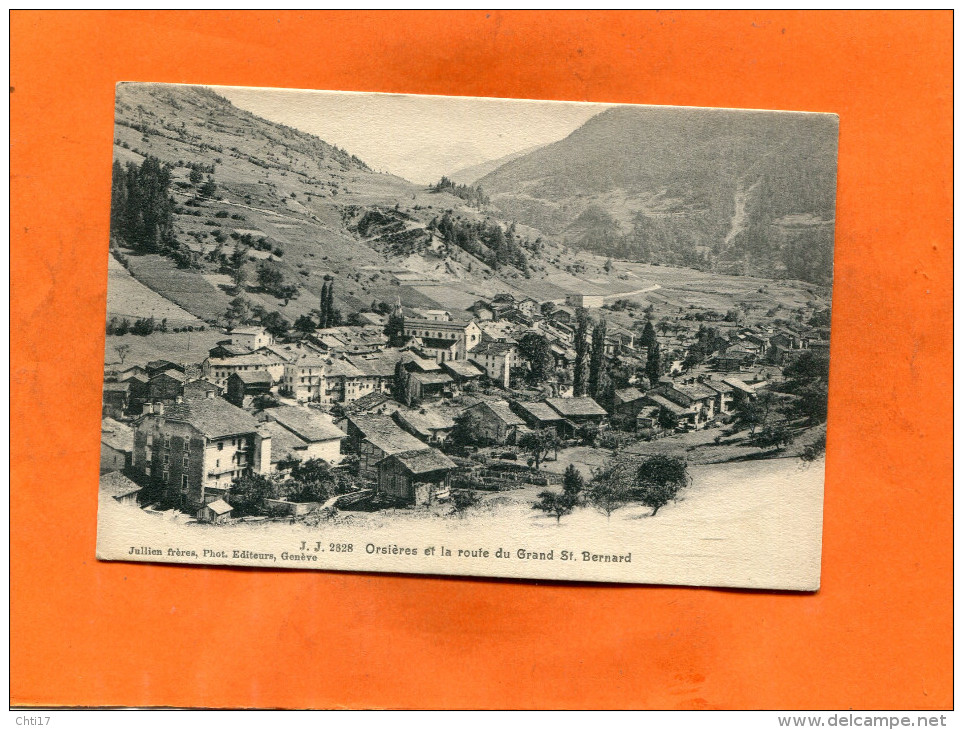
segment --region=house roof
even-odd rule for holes
[[[273,381],[271,374],[267,371],[244,371],[234,373],[229,377],[238,378],[245,384],[265,384],[270,385]]]
[[[645,396],[651,401],[671,412],[677,415],[682,415],[688,413],[686,409],[676,404],[659,394],[650,392]]]
[[[369,409],[375,408],[387,402],[392,402],[392,398],[381,392],[376,391],[367,394],[347,404],[346,407],[357,412]]]
[[[196,379],[185,384],[185,389],[184,393],[185,397],[200,397],[208,393],[220,393],[221,389],[220,387],[206,379]]]
[[[582,416],[604,416],[608,414],[599,404],[589,397],[575,397],[571,398],[548,398],[544,401],[564,417]]]
[[[398,409],[397,417],[421,435],[430,436],[433,431],[452,429],[455,425],[454,419],[447,413],[432,408],[412,409]]]
[[[749,385],[740,379],[736,378],[723,378],[722,382],[730,386],[735,389],[747,394],[755,394],[755,388]]]
[[[152,371],[159,372],[167,369],[168,368],[174,368],[183,371],[184,367],[181,365],[168,360],[160,359],[158,360],[148,362],[146,366],[148,372]]]
[[[700,383],[695,383],[691,384],[673,384],[673,388],[687,397],[693,400],[700,400],[715,397],[716,392],[710,388]]]
[[[211,357],[208,358],[209,365],[215,367],[226,367],[255,366],[266,367],[273,364],[273,360],[265,355],[258,352],[254,352],[225,358]]]
[[[99,488],[102,493],[115,498],[120,498],[137,493],[141,490],[140,486],[118,471],[111,471],[100,476],[99,484]]]
[[[110,418],[103,418],[102,425],[101,443],[106,445],[118,451],[127,452],[133,452],[134,436],[133,429],[126,425]]]
[[[309,409],[296,406],[281,406],[267,409],[262,414],[268,420],[274,420],[307,442],[317,442],[343,438],[347,435],[334,425],[326,415]]]
[[[186,375],[181,371],[174,369],[169,369],[158,373],[151,377],[150,381],[152,384],[155,380],[159,380],[163,378],[167,378],[182,383],[186,382]]]
[[[209,509],[213,512],[218,515],[226,514],[232,511],[233,507],[228,503],[222,499],[218,499],[205,505],[205,507]]]
[[[402,360],[406,363],[412,363],[419,369],[423,371],[436,371],[441,369],[441,366],[435,361],[420,357],[418,354],[410,351],[406,351],[402,353]]]
[[[413,474],[421,474],[441,470],[449,470],[458,467],[451,459],[436,449],[424,448],[417,450],[413,450],[392,455],[383,460],[394,459],[402,465]]]
[[[422,346],[428,348],[434,349],[449,350],[455,349],[459,346],[457,340],[452,340],[425,336],[421,338]]]
[[[231,343],[222,343],[211,349],[209,352],[213,353],[221,351],[227,354],[227,356],[237,356],[249,354],[252,352],[248,347]]]
[[[721,381],[710,381],[706,380],[703,384],[707,387],[719,393],[730,393],[735,389],[731,386]]]
[[[214,438],[255,432],[258,424],[251,415],[221,398],[187,398],[181,403],[176,403],[167,407],[162,417],[168,420],[188,423],[209,438]]]
[[[230,333],[232,335],[236,334],[249,335],[265,335],[266,333],[265,329],[261,327],[250,326],[248,327],[243,327],[232,329]]]
[[[105,382],[103,385],[104,392],[129,392],[130,388],[130,384],[128,380],[123,382]]]
[[[462,378],[472,378],[481,376],[483,373],[477,366],[469,361],[459,360],[454,360],[442,363],[442,368]]]
[[[472,356],[482,355],[499,356],[505,355],[515,349],[515,344],[510,342],[488,341],[477,347],[470,352]]]
[[[363,435],[364,439],[388,455],[425,448],[425,444],[415,437],[401,429],[389,415],[358,415],[348,417],[349,422],[353,424]]]
[[[303,453],[307,446],[307,442],[297,436],[279,423],[272,421],[265,421],[260,427],[263,433],[271,436],[271,462],[275,464],[282,461],[296,459],[301,459],[304,455]]]
[[[386,377],[393,376],[397,364],[401,358],[401,351],[392,348],[375,353],[363,355],[351,355],[346,358],[352,364],[363,374],[369,376]]]
[[[341,377],[352,378],[361,377],[365,374],[362,371],[347,360],[335,359],[325,366],[325,377]]]
[[[544,422],[554,422],[563,421],[564,419],[560,414],[543,402],[529,402],[517,401],[515,404],[516,408],[524,411],[536,420]]]
[[[413,318],[405,320],[405,326],[406,330],[410,328],[419,328],[440,330],[464,331],[473,323],[470,321],[466,322],[462,321],[449,321],[426,319]]]
[[[422,373],[416,372],[411,375],[412,380],[415,380],[419,382],[423,385],[440,385],[447,384],[452,382],[452,377],[444,373]]]
[[[485,406],[499,418],[503,422],[509,426],[525,425],[525,421],[512,411],[508,403],[503,400],[495,400],[493,401],[484,401],[474,407]]]
[[[644,393],[633,387],[621,389],[615,391],[615,397],[623,403],[633,402],[644,397]]]

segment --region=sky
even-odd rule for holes
[[[393,173],[419,184],[428,184],[462,168],[563,139],[587,120],[612,105],[591,103],[318,91],[214,86],[214,90],[228,99],[236,106],[264,118],[308,132],[359,157],[375,170]]]

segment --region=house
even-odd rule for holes
[[[123,418],[127,412],[130,405],[130,393],[131,387],[128,382],[104,382],[103,387],[102,416],[111,419]]]
[[[426,444],[405,431],[388,415],[353,415],[346,418],[348,444],[359,454],[359,475],[374,480],[378,478],[377,464],[387,456],[409,451],[414,451],[427,448]]]
[[[251,351],[274,344],[274,337],[262,327],[251,326],[247,327],[235,328],[229,332],[232,344],[245,347]]]
[[[715,418],[716,412],[717,392],[704,384],[693,381],[688,383],[662,382],[654,389],[661,395],[684,409],[683,419],[696,428],[703,428],[707,423]]]
[[[275,359],[257,352],[227,357],[207,357],[202,364],[202,373],[204,378],[221,388],[226,388],[228,379],[232,373],[260,371],[268,371],[272,367],[277,367]]]
[[[399,408],[398,403],[385,393],[376,392],[372,392],[344,406],[344,411],[346,415],[359,415],[392,413]]]
[[[148,380],[153,377],[161,373],[172,369],[184,373],[185,369],[183,365],[167,360],[162,359],[148,362],[146,366],[146,373]]]
[[[467,353],[475,349],[481,343],[481,330],[473,320],[469,322],[439,321],[424,319],[406,319],[404,332],[405,336],[421,338],[422,342],[426,340],[447,340],[455,343],[453,359],[462,360],[466,359]]]
[[[100,463],[100,473],[123,470],[131,466],[132,460],[134,437],[132,427],[106,416],[102,421]]]
[[[223,390],[209,381],[201,378],[185,383],[183,394],[185,399],[190,398],[201,398],[219,396]]]
[[[719,380],[707,379],[700,382],[717,393],[715,408],[716,412],[720,414],[726,414],[732,412],[736,397],[734,387]]]
[[[423,407],[418,409],[406,408],[400,408],[395,411],[394,417],[401,428],[428,444],[441,444],[445,442],[455,427],[455,420],[449,412],[435,407]]]
[[[635,426],[636,433],[647,439],[651,439],[661,434],[663,431],[659,416],[661,408],[656,405],[648,404],[642,406],[636,417]]]
[[[612,420],[625,427],[635,427],[637,418],[646,405],[644,393],[633,387],[616,390],[614,394]]]
[[[267,409],[260,415],[263,420],[276,422],[306,443],[304,459],[322,459],[332,464],[340,463],[341,457],[341,441],[346,438],[346,434],[334,425],[329,416],[313,409],[297,406],[282,406]]]
[[[199,522],[214,524],[222,524],[230,521],[233,507],[221,498],[202,506],[197,512],[196,517]]]
[[[443,370],[451,377],[455,384],[460,386],[470,382],[476,382],[484,375],[483,371],[471,361],[459,361],[447,361],[441,365]]]
[[[150,379],[149,378],[147,371],[144,367],[137,365],[133,365],[116,371],[116,377],[113,379],[118,382],[122,382],[134,377],[139,378],[145,382]]]
[[[128,384],[129,388],[128,393],[128,409],[137,413],[138,408],[147,400],[148,394],[148,386],[149,378],[143,368],[136,367],[128,370],[118,375],[115,382]]]
[[[457,360],[459,351],[458,342],[453,340],[429,337],[422,337],[413,339],[413,344],[425,358],[434,360],[439,363],[443,363],[447,361]]]
[[[326,389],[325,378],[325,370],[329,360],[317,353],[302,353],[285,363],[284,374],[281,380],[280,389],[282,393],[294,398],[299,402],[310,401],[322,401],[322,395]]]
[[[489,303],[484,300],[478,300],[465,310],[472,313],[477,320],[484,321],[490,321],[494,319],[495,314],[494,310]]]
[[[601,295],[581,294],[571,294],[566,297],[566,304],[571,307],[580,308],[599,308],[603,306],[605,298]]]
[[[118,471],[101,472],[99,484],[99,494],[112,498],[121,504],[128,505],[136,505],[142,487]]]
[[[324,386],[320,393],[319,401],[323,403],[332,403],[351,402],[371,391],[362,389],[366,382],[370,385],[370,381],[361,370],[346,359],[330,359],[324,369],[322,381]]]
[[[402,356],[401,350],[394,348],[389,348],[379,352],[360,355],[351,355],[346,358],[362,375],[353,401],[373,393],[390,394],[393,390],[396,366]]]
[[[560,305],[553,308],[547,317],[554,322],[569,325],[576,322],[576,312],[574,308],[564,305]]]
[[[539,317],[541,314],[541,309],[539,303],[534,299],[530,297],[525,297],[525,298],[516,303],[516,309],[525,316],[529,318]]]
[[[525,422],[528,427],[534,430],[540,430],[550,428],[560,435],[566,432],[566,420],[559,413],[543,402],[512,401],[511,407]]]
[[[170,369],[153,376],[148,383],[148,389],[147,400],[151,402],[157,402],[172,403],[179,397],[183,396],[186,377],[184,373],[174,369]]]
[[[233,404],[242,408],[251,405],[252,400],[258,396],[269,394],[272,388],[272,375],[266,371],[253,371],[249,372],[232,373],[229,377],[227,383],[226,399]]]
[[[506,342],[487,342],[475,350],[470,357],[471,361],[480,367],[490,379],[499,385],[506,388],[510,387],[510,380],[512,368],[518,365],[520,361],[518,350],[515,344]]]
[[[462,422],[473,440],[482,445],[495,444],[502,445],[515,442],[519,428],[525,426],[525,421],[514,412],[506,401],[501,400],[482,401],[464,411],[461,417]]]
[[[453,320],[451,313],[446,310],[434,309],[426,309],[414,308],[412,311],[416,318],[434,321],[440,321],[449,322]]]
[[[583,397],[559,398],[548,398],[543,401],[568,421],[581,430],[590,432],[600,427],[608,416],[607,412],[595,401],[591,397],[581,396]]]
[[[409,391],[412,398],[420,401],[437,399],[447,396],[451,396],[453,380],[451,376],[444,373],[430,373],[412,372],[409,379]]]
[[[241,345],[236,345],[229,339],[220,342],[208,351],[210,357],[216,359],[221,359],[251,354],[252,350],[245,346]]]
[[[308,459],[307,454],[308,443],[303,440],[276,421],[269,420],[260,422],[259,431],[263,434],[271,437],[271,472],[281,474],[287,474],[297,464]]]
[[[655,424],[661,423],[662,419],[662,413],[666,413],[671,420],[680,422],[692,420],[692,414],[688,409],[677,404],[662,395],[657,390],[653,390],[646,393],[646,403],[653,406],[658,409],[658,413],[655,418]],[[654,424],[648,424],[651,428]],[[641,412],[638,418],[642,417]]]
[[[429,504],[434,500],[447,498],[450,494],[450,476],[456,465],[452,460],[436,449],[427,448],[390,455],[378,463],[378,485],[379,491],[406,504],[415,506]]]
[[[271,469],[271,438],[259,431],[257,422],[248,413],[220,398],[210,397],[201,399],[188,399],[169,405],[162,403],[145,405],[145,413],[134,422],[133,468],[164,490],[168,500],[192,511],[225,495],[236,478],[244,475],[269,473]]]

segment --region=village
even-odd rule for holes
[[[262,326],[229,327],[201,363],[160,359],[105,365],[100,492],[115,501],[156,514],[172,511],[202,523],[303,519],[349,511],[436,509],[460,515],[493,494],[513,490],[552,490],[572,478],[587,484],[618,454],[673,456],[690,463],[715,463],[792,455],[812,458],[824,446],[829,327],[828,309],[809,308],[780,318],[736,309],[726,312],[692,309],[657,314],[645,299],[574,294],[554,301],[499,294],[459,311],[403,307],[400,302],[352,315],[344,325],[310,328],[276,338]],[[547,511],[564,501],[542,498],[539,508]]]

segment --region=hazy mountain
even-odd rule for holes
[[[510,161],[517,159],[545,146],[543,145],[535,145],[524,149],[495,159],[482,162],[461,168],[447,175],[456,184],[472,185],[477,181]]]
[[[831,280],[838,121],[835,116],[703,109],[616,107],[597,115],[566,138],[508,162],[476,181],[504,217],[525,223],[580,249],[656,263],[682,265],[729,273],[792,277],[825,284]]]

